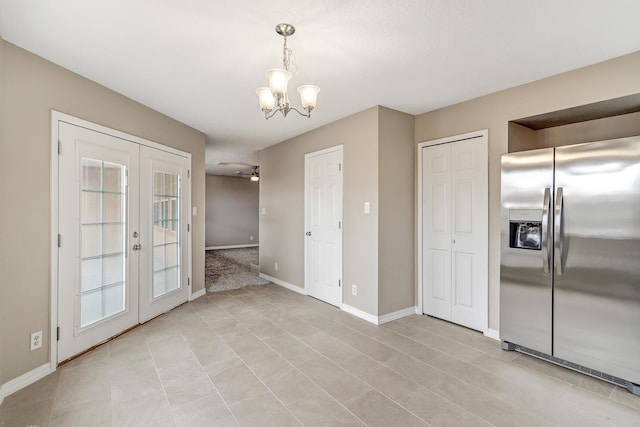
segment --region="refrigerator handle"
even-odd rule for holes
[[[563,275],[563,255],[564,243],[563,245],[564,235],[562,234],[563,228],[563,188],[558,186],[557,190],[555,206],[555,219],[554,223],[555,229],[555,244],[554,242],[555,250],[555,261],[557,275]]]
[[[542,244],[543,270],[546,275],[550,272],[551,258],[551,251],[549,247],[549,239],[551,230],[549,226],[553,223],[549,221],[549,214],[551,206],[551,189],[547,187],[544,192],[542,215]]]

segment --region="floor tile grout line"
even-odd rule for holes
[[[435,331],[417,326],[415,326],[423,331],[447,340],[456,344],[461,345],[475,351],[491,355],[491,354],[479,348],[471,346],[467,343]],[[381,325],[386,331],[392,332],[411,340],[422,344],[421,342],[416,340],[411,336],[402,334],[399,332],[390,328],[389,325]],[[430,319],[433,317],[426,315],[422,315]],[[437,319],[444,322],[448,322],[441,319]],[[481,332],[477,331],[472,331],[480,334]],[[412,323],[418,323],[416,320]],[[460,325],[459,326],[464,328],[464,326]],[[470,329],[469,332],[472,332]]]
[[[370,337],[362,332],[354,328],[349,325],[338,322],[336,322],[351,329],[355,332],[363,336],[371,339],[379,343],[389,347],[418,362],[426,365],[433,369],[437,370],[446,375],[450,376],[463,382],[468,386],[478,389],[488,395],[504,402],[517,409],[521,408],[508,401],[489,392],[481,389],[473,384],[466,381],[438,368],[412,356],[399,349],[395,348],[390,345],[380,341],[374,337]],[[460,408],[476,416],[489,424],[494,425],[491,421],[485,419],[454,402],[445,396],[428,389],[420,384],[418,385],[434,393]],[[363,355],[380,364],[390,369],[407,380],[412,381],[412,380],[391,367],[381,363],[367,354],[362,353]],[[359,351],[357,348],[339,339],[339,337],[334,339],[336,339],[357,351]],[[394,400],[387,396],[387,397],[406,410],[410,412],[408,409],[404,408],[401,403]],[[524,409],[530,415],[545,421],[535,414]],[[439,352],[444,356],[452,356],[437,349],[433,349]],[[431,347],[417,341],[411,340],[430,349]],[[396,334],[409,339],[409,337],[396,333]],[[461,362],[465,362],[459,359]]]
[[[302,375],[321,390],[324,394],[343,408],[366,426],[368,426],[368,424],[330,394],[321,386],[308,376],[296,366],[291,363],[286,357],[281,354],[274,348],[250,331],[256,339],[257,339],[277,354],[294,369]],[[255,372],[251,367],[246,364],[242,358],[244,364],[258,379],[278,400],[303,426],[305,425],[271,389]],[[305,343],[295,336],[284,330],[285,334],[314,351],[320,356],[325,358],[335,364],[335,363]],[[341,366],[336,365],[341,369]]]
[[[619,402],[611,397],[617,387],[615,384],[607,396],[599,394],[589,389],[543,372],[536,370],[525,365],[519,365],[513,362],[519,357],[523,357],[528,358],[533,356],[518,354],[518,356],[512,360],[509,361],[496,358],[496,360],[511,364],[514,368],[522,369],[530,373],[541,376],[552,381],[566,386],[570,388],[574,388],[583,392],[585,392],[595,396],[609,400],[612,402],[621,404],[638,411],[638,408],[628,405],[623,402]],[[562,397],[565,393],[564,391],[558,398]],[[558,367],[565,370],[567,368]]]
[[[406,356],[411,358],[415,360],[420,363],[423,363],[433,369],[437,370],[443,374],[450,376],[461,381],[467,385],[474,388],[479,388],[473,384],[468,382],[463,379],[451,374],[436,367],[428,363],[418,359],[408,354],[403,351],[392,346],[377,339],[377,337],[371,337],[367,335],[361,331],[355,328],[350,325],[327,318],[329,321],[333,321],[337,323],[350,329],[356,333],[363,336],[363,337],[371,339],[379,343],[395,350]],[[330,362],[351,375],[354,375],[345,369],[340,365],[333,361],[329,358],[312,347],[307,344],[299,338],[286,331],[284,332],[290,336],[290,337],[296,340],[300,343],[311,349]],[[370,384],[356,376],[354,376],[364,383],[372,387],[373,390],[375,390],[399,406],[419,419],[428,422],[419,417],[401,404],[374,387]],[[449,356],[448,354],[441,351],[433,348],[418,341],[416,341],[407,336],[401,334],[395,331],[387,329],[387,332],[409,339],[419,345],[421,345],[439,352],[444,356]],[[243,327],[257,339],[270,348],[282,357],[284,358],[278,351],[267,344],[262,339],[258,337],[243,324]],[[363,353],[359,350],[348,343],[343,341],[338,338],[334,338],[357,351],[364,356],[368,357],[376,363],[381,363],[368,355]],[[506,402],[506,400],[487,391],[479,389],[481,391],[497,399],[502,400],[509,404],[517,409],[519,407],[509,402]],[[255,373],[246,363],[239,355],[238,356],[252,373],[271,391],[271,393],[275,395],[271,390]],[[322,387],[310,378],[308,378],[301,370],[300,373],[309,379],[313,383],[328,394]],[[454,402],[450,401],[446,396],[439,395],[447,400],[458,407],[459,407],[467,412],[470,412]],[[381,365],[391,369],[393,371],[402,376],[406,379],[413,382],[412,380],[406,377],[392,368],[383,364]],[[233,314],[223,307],[223,310],[237,321],[242,322],[236,318]],[[314,326],[306,321],[301,319],[300,321],[309,325],[313,327]],[[330,395],[329,395],[332,399],[342,406],[345,407],[343,405]],[[234,296],[233,298],[237,301],[245,305],[242,301]],[[475,415],[492,425],[491,422],[480,417],[476,413]],[[527,411],[530,415],[539,418],[536,414],[530,413]],[[251,310],[253,311],[261,315],[257,310]],[[492,373],[482,370],[490,375]],[[319,329],[318,328],[318,332],[325,332]],[[283,402],[282,403],[278,397],[278,400],[286,407]],[[460,360],[463,363],[467,363],[467,362]],[[295,370],[298,368],[294,366]],[[348,408],[344,407],[350,412]],[[417,384],[421,387],[424,386]],[[223,340],[225,339],[221,337]]]
[[[295,414],[293,414],[285,404],[278,397],[251,368],[241,356],[230,345],[224,338],[215,331],[213,331],[233,352],[235,355],[243,364],[265,387],[283,406],[301,425],[304,425],[298,418]],[[208,376],[211,382],[218,392],[220,396],[225,403],[226,406],[235,418],[239,425],[241,424],[235,415],[231,407],[226,400],[219,391],[212,378]],[[262,340],[256,336],[245,326],[245,329],[254,336],[254,337],[262,342]],[[233,317],[224,307],[223,310]],[[243,401],[240,401],[233,404],[241,403]]]
[[[308,344],[298,337],[286,332],[288,334],[294,339],[313,350],[321,357],[333,364],[339,369],[344,371],[355,378],[371,387],[371,389],[379,393],[418,419],[427,424],[427,426],[432,426],[428,421],[423,419],[385,393],[363,379],[354,374],[319,351],[312,346]],[[290,362],[285,359],[290,365],[325,393],[329,397],[357,418],[367,425],[367,423],[355,414],[344,405],[331,395],[312,379]],[[379,362],[358,350],[354,348],[359,354],[369,358],[378,364]],[[323,331],[318,328],[318,332],[325,334],[331,338],[335,339]],[[306,320],[300,320],[303,322],[308,323]],[[413,383],[421,387],[418,383]],[[331,319],[327,318],[327,320],[332,321]],[[345,404],[352,400],[351,399],[345,403]],[[273,351],[278,351],[272,348]]]
[[[618,387],[613,387],[606,396],[592,391],[577,384],[572,383],[552,375],[552,374],[537,370],[526,365],[520,365],[514,361],[519,360],[517,355],[514,359],[505,359],[498,357],[490,352],[485,350],[486,347],[476,347],[461,341],[465,336],[461,334],[454,334],[451,336],[445,336],[442,328],[438,328],[436,333],[432,330],[424,329],[426,331],[436,336],[445,338],[449,341],[471,348],[485,356],[510,366],[530,373],[543,378],[558,382],[569,387],[569,388],[561,393],[565,393],[569,390],[575,390],[581,393],[588,392],[596,398],[603,402],[615,403],[619,407],[623,406],[634,411],[638,411],[637,407],[629,405],[622,401],[613,399],[614,392],[615,394]],[[385,342],[383,336],[373,335],[366,334],[366,327],[360,328],[356,326],[351,326],[354,321],[346,321],[343,323],[330,316],[322,310],[317,310],[311,305],[309,305],[310,317],[316,316],[336,323],[350,330],[371,340],[391,348],[403,355],[429,367],[459,380],[467,384],[464,379],[455,374],[451,374],[447,371],[435,367],[427,361],[423,361],[406,353],[398,348],[403,346]],[[274,299],[282,292],[277,293],[273,292],[258,293],[251,289],[251,292],[246,292],[239,296],[230,295],[236,303],[242,304],[242,308],[247,307],[254,312],[259,314],[272,323],[271,318],[268,318],[253,306],[250,301],[263,299],[259,304],[267,303],[272,306],[274,310],[286,312],[287,303],[278,304]],[[395,401],[385,394],[341,365],[322,353],[313,346],[303,341],[304,336],[295,335],[283,329],[283,333],[307,346],[323,357],[354,376],[364,383],[402,407],[399,402]],[[224,307],[216,307],[238,322],[238,325],[247,330],[258,340],[266,345],[277,354],[282,355],[263,341],[270,337],[263,338],[256,336],[258,335],[247,327],[247,321],[242,321],[234,317],[232,311],[240,305]],[[398,375],[410,381],[412,380],[406,377],[398,371],[366,354],[322,329],[317,329],[322,333],[343,344],[348,346],[369,359],[380,365],[390,369]],[[49,424],[53,424],[53,418],[56,402],[59,402],[61,389],[58,381],[53,391],[53,400],[49,414]],[[321,387],[307,376],[296,366],[284,358],[287,363],[299,372],[333,401],[344,408],[344,406],[329,394]],[[389,328],[382,326],[387,332],[412,341],[422,346],[430,347],[425,344],[413,339],[409,335],[405,335],[400,329]],[[242,362],[266,387],[280,402],[290,412],[289,407],[282,402],[243,359],[232,349],[235,356],[239,358]],[[295,318],[299,315],[298,320],[313,326],[314,322],[305,315],[302,309],[296,314],[291,316]],[[522,413],[526,413],[542,421],[547,422],[547,418],[542,418],[536,414],[531,413],[517,405],[507,402],[517,410]],[[206,323],[213,334],[220,336],[210,325],[195,308],[184,315],[197,314],[200,319]],[[210,377],[207,375],[215,390],[223,401],[237,423],[240,423],[231,410]],[[155,359],[149,348],[149,341],[145,340],[146,347],[150,354],[156,374],[159,379],[159,374],[155,363]],[[499,376],[501,376],[493,371],[488,371],[484,368],[476,366],[472,363],[459,359],[462,362],[471,365],[471,367]],[[176,327],[183,340],[189,347],[190,345],[183,331],[180,327]],[[109,394],[111,406],[112,423],[114,423],[114,407],[110,389]],[[168,400],[162,381],[160,379],[160,386],[162,387],[165,400]],[[112,354],[111,349],[107,349],[108,357],[107,361],[111,361]],[[461,406],[441,395],[440,396],[458,407],[463,409]],[[434,348],[434,350],[454,358],[455,356]],[[464,409],[468,412],[484,420],[484,418],[469,410]],[[202,363],[196,356],[195,358],[199,364],[200,368],[204,370]],[[477,386],[471,386],[477,388],[491,396],[492,394]],[[430,392],[436,393],[430,389],[418,384],[422,388]],[[295,303],[295,298],[287,298],[287,302],[291,302]],[[355,418],[363,422],[360,418],[347,409]],[[412,326],[418,322],[408,322],[406,326]],[[113,378],[109,375],[109,384],[113,384]],[[549,423],[557,422],[555,417],[548,421]],[[302,422],[293,413],[292,415],[300,422]],[[172,417],[174,416],[173,408],[171,408]],[[190,348],[191,353],[195,355],[192,348]],[[507,396],[504,400],[506,401],[509,397]],[[83,366],[82,363],[77,366]],[[482,357],[478,354],[478,358]],[[222,340],[228,345],[226,341]]]
[[[216,392],[223,402],[225,406],[238,425],[238,427],[242,425],[239,420],[222,394],[209,374],[207,373],[205,368],[197,357],[196,358],[201,368],[207,377],[214,388]],[[222,340],[228,347],[228,344],[216,331],[212,329],[213,334],[214,334]],[[229,346],[235,355],[240,359],[240,357],[233,348]],[[209,323],[202,317],[200,313],[197,313],[200,318],[207,324]]]
[[[370,387],[374,390],[418,419],[422,421],[428,426],[433,426],[430,423],[417,415],[387,394],[365,380],[359,377],[331,359],[312,346],[308,344],[298,337],[286,332],[293,338],[297,340],[297,341],[313,350],[320,356],[336,366],[337,368],[342,370]],[[287,360],[290,365],[323,391],[328,396],[333,400],[344,408],[350,413],[367,425],[365,421],[350,411],[347,407],[332,396],[322,387],[310,378],[299,369]],[[333,337],[320,329],[316,328],[319,332],[324,334],[335,340],[344,344],[352,348],[359,353],[359,354],[369,358],[382,366],[391,369],[385,366],[361,351],[342,342],[338,339]],[[300,321],[314,326],[302,318]],[[408,380],[419,387],[423,387],[409,379]],[[334,320],[324,316],[320,316],[326,318],[329,322]],[[351,328],[354,331],[359,333],[361,332]],[[272,349],[277,352],[273,347]],[[343,325],[348,327],[348,325]]]
[[[455,379],[459,380],[469,387],[476,389],[511,406],[523,410],[532,416],[540,419],[543,421],[538,415],[531,412],[526,408],[521,408],[511,402],[507,401],[507,398],[503,398],[485,390],[481,389],[476,385],[464,379],[443,370],[429,363],[429,362],[418,359],[411,355],[380,341],[375,337],[369,337],[372,339],[383,344],[387,345],[395,350],[412,359],[427,366]],[[394,332],[398,335],[411,340],[416,343],[443,353],[437,357],[449,357],[454,358],[463,363],[468,363],[454,356],[432,347],[411,339],[410,337]],[[454,402],[445,396],[433,391],[434,390],[427,389],[455,405],[468,412],[473,413],[465,408]],[[493,425],[493,423],[477,414],[473,414],[477,417]],[[383,364],[391,369],[395,372],[409,380],[411,380],[391,367]],[[475,368],[489,374],[493,375],[493,374],[476,366]],[[355,331],[366,337],[367,336],[360,331]],[[514,392],[512,391],[509,396]]]
[[[145,344],[151,358],[156,375],[160,384],[165,401],[167,403],[174,425],[177,425],[174,413],[166,391],[165,386],[160,375],[153,352],[151,349],[150,342],[147,338],[148,338],[146,331],[142,331],[145,337]]]
[[[340,341],[344,344],[359,352],[364,356],[383,367],[390,369],[393,372],[405,379],[419,386],[419,389],[423,389],[435,394],[449,402],[456,407],[487,422],[488,424],[495,425],[476,414],[461,406],[457,403],[452,401],[447,397],[431,390],[421,384],[415,382],[410,378],[406,376],[402,373],[387,365],[373,358],[369,355],[361,352],[356,348],[344,342]],[[405,407],[402,403],[397,401],[383,392],[375,388],[372,384],[366,383],[368,384],[377,391],[404,409],[418,418],[428,423],[427,421],[415,414],[409,409]],[[399,350],[395,349],[400,352],[405,356],[409,357],[418,362],[426,364],[426,363],[418,359]],[[361,379],[361,381],[365,382],[367,381]]]
[[[455,354],[450,354],[421,342],[415,340],[410,336],[404,335],[397,331],[386,328],[388,333],[392,333],[436,352],[440,353],[437,358],[447,357],[448,358],[453,358],[459,361],[459,362],[468,364],[472,367],[492,376],[496,376],[495,374],[481,367],[475,366],[464,360],[457,358]],[[441,369],[431,364],[427,361],[421,360],[388,343],[382,341],[376,336],[369,336],[358,330],[354,329],[356,333],[387,346],[405,355],[445,374],[460,380],[466,384],[478,388],[473,384],[468,382],[464,379]],[[511,363],[511,361],[508,361],[497,358],[492,354],[475,349],[475,350],[483,353],[483,355],[494,359],[500,362]],[[507,400],[507,398],[502,398],[490,392],[485,391],[490,395],[501,400]],[[450,340],[450,341],[465,345],[454,340]],[[504,377],[499,376],[497,377],[504,380]],[[350,325],[344,325],[348,327]]]

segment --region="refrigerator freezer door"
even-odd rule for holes
[[[556,148],[556,179],[555,212],[556,234],[560,234],[556,247],[554,289],[554,356],[636,383],[640,382],[640,139],[636,137]],[[559,188],[563,194],[559,200]]]
[[[500,338],[506,341],[548,354],[552,352],[552,275],[550,271],[552,256],[552,217],[549,209],[552,198],[553,180],[553,149],[542,149],[524,152],[502,155],[501,190],[502,205],[501,214],[501,274],[500,297]],[[542,240],[539,245],[525,245],[513,244],[519,240],[514,234],[522,230],[523,225],[532,230],[532,224],[538,224],[540,235]],[[529,221],[521,217],[523,213],[531,212]]]

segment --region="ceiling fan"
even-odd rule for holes
[[[253,181],[259,181],[259,166],[245,163],[238,163],[218,162],[217,165],[225,168],[230,171],[235,170],[235,174],[236,176],[249,178]]]

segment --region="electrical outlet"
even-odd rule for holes
[[[353,284],[352,285],[352,295],[357,296],[357,285]]]
[[[277,272],[279,268],[278,262],[275,262],[274,264],[274,268]]]
[[[31,334],[30,347],[30,351],[33,351],[42,347],[42,331],[38,331]]]

